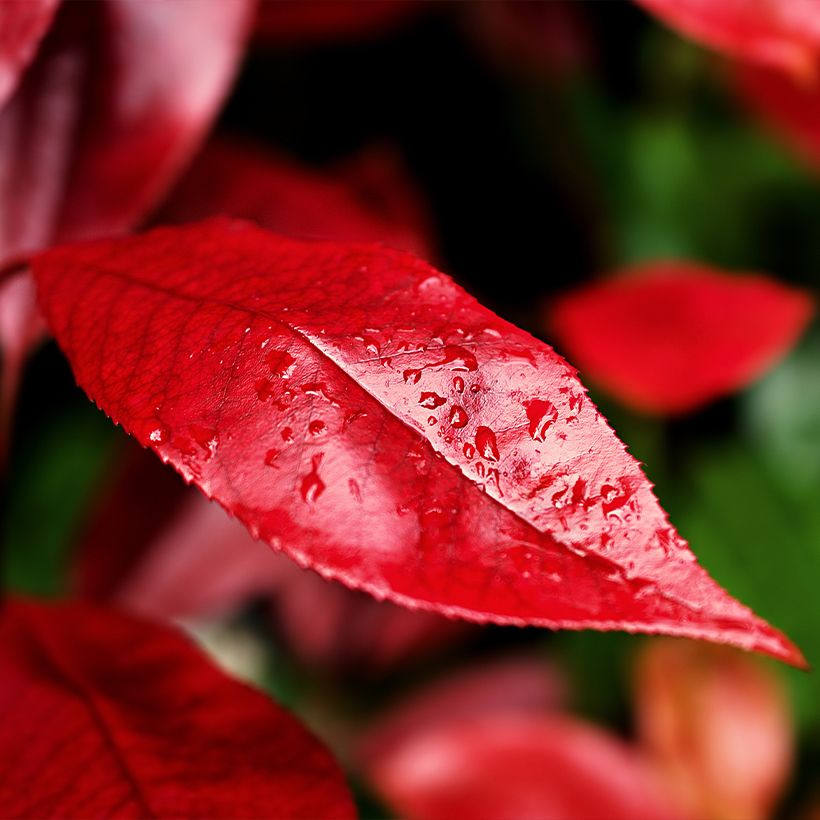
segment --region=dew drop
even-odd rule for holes
[[[453,382],[453,386],[456,392],[461,393],[464,391],[465,383],[462,377],[459,376],[454,378]]]
[[[476,450],[474,446],[469,443],[465,443],[463,447],[463,452],[466,458],[471,460],[475,455]]]
[[[323,454],[320,453],[312,457],[312,468],[310,472],[303,477],[300,488],[302,497],[304,501],[311,504],[315,503],[325,490],[326,486],[318,474],[318,469],[321,463]]]
[[[157,427],[150,432],[149,437],[150,441],[157,444],[164,443],[167,439],[168,435],[167,431],[163,428]]]
[[[437,420],[434,415],[433,417],[432,415],[428,417],[427,422],[429,426],[434,426],[437,424]]]
[[[552,403],[546,400],[532,400],[524,404],[529,422],[529,432],[534,441],[545,441],[547,431],[558,419],[558,411]]]
[[[326,431],[326,425],[324,421],[317,419],[310,422],[308,428],[310,434],[314,436],[318,436],[323,435]]]
[[[493,431],[489,428],[485,426],[479,426],[476,431],[475,436],[475,443],[478,453],[484,458],[488,460],[497,461],[499,457],[499,452],[496,437]]]
[[[289,378],[295,368],[296,359],[287,352],[274,349],[266,356],[266,361],[273,376],[284,378]]]
[[[434,392],[424,392],[420,394],[419,403],[420,405],[428,409],[434,409],[441,406],[446,402],[446,399]]]
[[[467,414],[463,408],[459,405],[455,405],[450,409],[449,422],[451,426],[457,429],[465,427],[469,419]]]
[[[282,429],[281,434],[282,439],[287,443],[292,443],[294,439],[293,436],[293,431],[291,427],[286,427]]]
[[[449,365],[451,370],[458,371],[472,372],[476,371],[478,366],[476,358],[474,354],[468,350],[460,346],[454,345],[449,345],[444,348],[444,359],[427,366],[434,367]]]
[[[264,461],[264,465],[271,467],[276,467],[275,463],[280,453],[280,451],[274,448],[270,448],[266,453]]]
[[[417,369],[408,369],[403,371],[403,379],[405,383],[410,383],[414,384],[418,383],[421,377],[421,370]]]

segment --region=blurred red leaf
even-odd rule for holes
[[[391,154],[377,148],[371,149],[349,164],[341,174],[321,174],[304,167],[268,149],[225,137],[211,140],[198,155],[194,164],[157,215],[156,222],[174,224],[200,220],[221,214],[252,220],[269,229],[295,237],[369,242],[377,241],[427,257],[432,255],[429,227],[417,193]]]
[[[354,817],[354,810],[341,773],[325,750],[289,715],[262,695],[230,679],[209,664],[185,639],[164,627],[147,624],[111,610],[75,603],[54,607],[17,600],[5,602],[0,624],[0,710],[4,716],[0,729],[0,803],[6,816],[119,817]]]
[[[428,4],[413,0],[265,0],[259,3],[255,31],[255,39],[262,44],[275,46],[315,44],[331,41],[360,38],[379,34],[402,22]]]
[[[733,72],[733,83],[740,98],[752,114],[806,162],[816,169],[820,169],[820,83],[799,82],[788,76],[765,68],[748,65],[737,65]]]
[[[795,344],[814,310],[810,296],[758,274],[733,275],[698,264],[682,262],[652,262],[624,269],[611,278],[582,287],[558,299],[549,307],[549,323],[568,356],[584,375],[629,406],[649,413],[676,414],[688,413],[715,399],[745,387],[774,364]]]
[[[641,740],[690,810],[691,816],[724,820],[771,817],[791,770],[793,737],[786,696],[772,672],[754,659],[729,649],[671,640],[649,642],[637,666],[635,700]]]
[[[537,820],[571,820],[600,817],[615,820],[672,818],[681,816],[673,801],[663,792],[648,764],[630,748],[594,728],[566,718],[528,715],[492,715],[487,717],[453,721],[421,732],[380,755],[370,766],[368,776],[374,787],[400,816],[413,820],[434,820],[457,817],[480,817],[486,820],[517,818]]]
[[[817,77],[817,58],[820,51],[820,17],[816,0],[636,0],[639,4],[684,35],[734,57],[759,63],[787,71],[795,77],[804,79]]]
[[[541,715],[564,706],[566,702],[565,682],[560,672],[540,657],[521,653],[493,659],[458,671],[417,691],[376,719],[373,727],[357,738],[355,755],[364,767],[379,766],[379,761],[415,737],[448,724],[501,715]]]
[[[59,0],[4,0],[0,5],[0,108],[4,104],[10,95],[14,92],[22,72],[34,56],[41,39],[47,30],[56,11]]]
[[[395,602],[481,622],[662,632],[728,642],[801,664],[798,650],[709,579],[661,510],[645,477],[586,396],[572,369],[548,347],[487,311],[446,277],[408,254],[375,246],[296,241],[279,237],[244,223],[217,220],[186,228],[162,229],[138,237],[77,245],[46,252],[34,261],[42,308],[81,385],[109,415],[243,522],[252,533],[325,576]]]

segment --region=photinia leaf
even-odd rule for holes
[[[778,72],[761,67],[748,65],[740,65],[734,68],[734,85],[741,100],[758,119],[806,162],[816,169],[820,167],[820,84],[799,82]]]
[[[733,275],[698,264],[681,262],[650,262],[619,271],[615,277],[579,288],[559,299],[549,309],[550,324],[571,361],[590,379],[630,406],[651,413],[680,414],[690,412],[715,399],[745,387],[779,360],[799,338],[814,309],[809,295],[757,274]]]
[[[684,35],[734,57],[778,68],[804,80],[817,78],[817,57],[820,50],[820,21],[816,0],[636,0],[639,4]]]
[[[490,820],[514,817],[542,820],[573,820],[580,817],[604,817],[610,820],[657,820],[682,816],[675,803],[656,780],[648,763],[636,752],[603,732],[567,718],[529,715],[494,715],[449,723],[416,734],[382,753],[372,762],[367,773],[374,787],[398,814],[411,820],[433,820],[457,817],[481,817]]]
[[[680,796],[690,807],[689,816],[714,818],[771,817],[792,769],[792,730],[786,695],[772,671],[753,659],[728,648],[700,645],[688,641],[650,641],[639,659],[635,684],[635,701],[641,741]]]
[[[119,817],[351,817],[355,815],[342,775],[325,749],[290,716],[262,695],[217,671],[188,641],[167,628],[142,622],[117,612],[79,602],[52,607],[23,600],[6,600],[0,620],[0,710],[4,716],[0,730],[0,803],[6,816]]]
[[[428,257],[432,255],[430,235],[416,192],[389,155],[372,148],[351,164],[344,174],[350,179],[314,172],[270,150],[232,138],[211,139],[199,154],[191,168],[166,201],[156,219],[160,223],[186,223],[222,214],[252,220],[271,230],[296,237],[366,242],[378,241]]]
[[[481,622],[662,632],[726,642],[800,663],[800,654],[785,638],[711,582],[662,512],[646,478],[588,399],[573,370],[547,346],[489,312],[445,276],[408,254],[375,246],[290,240],[237,221],[217,220],[185,228],[161,229],[141,236],[54,249],[35,259],[34,270],[46,319],[88,394],[118,423],[242,521],[254,535],[325,576],[395,602]]]
[[[296,2],[259,2],[254,38],[261,43],[273,46],[314,44],[345,39],[355,39],[378,34],[398,24],[425,6],[415,0],[311,0],[300,0]]]
[[[0,108],[14,91],[21,74],[33,57],[42,37],[46,32],[56,10],[59,0],[4,0],[0,5]]]

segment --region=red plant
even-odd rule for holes
[[[271,699],[221,674],[160,620],[220,615],[263,597],[275,628],[303,661],[320,668],[377,674],[479,630],[465,623],[662,633],[733,645],[801,666],[806,663],[794,644],[713,582],[667,518],[643,472],[591,402],[574,369],[548,346],[490,311],[422,259],[435,257],[427,213],[390,149],[378,146],[323,174],[238,140],[218,138],[199,148],[230,85],[255,18],[252,0],[107,0],[93,4],[9,0],[0,6],[0,446],[3,450],[26,352],[49,327],[82,388],[105,413],[219,507],[148,464],[132,461],[84,540],[75,572],[77,594],[99,600],[49,606],[7,596],[0,612],[0,810],[13,816],[351,816],[355,811],[342,773],[325,749]],[[531,816],[677,817],[690,808],[768,810],[781,787],[788,755],[756,759],[721,792],[707,726],[696,725],[697,754],[682,765],[675,737],[642,726],[642,745],[631,745],[556,711],[566,700],[561,674],[528,658],[447,684],[385,718],[347,747],[347,763],[395,809],[408,817]],[[557,335],[589,376],[641,409],[679,414],[746,385],[796,341],[812,310],[807,296],[762,278],[668,265],[667,276],[625,277],[571,294],[553,308]],[[807,76],[815,70],[820,34],[800,0],[780,4],[641,0],[682,29],[733,54]],[[261,4],[253,30],[256,45],[313,44],[337,36],[367,36],[419,14],[424,4],[304,1]],[[543,68],[586,62],[586,33],[567,7],[532,19],[557,21],[577,39],[555,65],[540,60],[517,4],[473,12],[491,52]],[[773,692],[746,666],[717,663],[704,714],[724,703],[728,736]],[[649,659],[642,665],[642,716],[654,707],[676,725],[686,711],[691,664],[672,682]],[[676,778],[697,784],[698,802],[681,798]],[[777,717],[760,730],[770,741],[781,727]],[[493,19],[509,27],[493,41]]]

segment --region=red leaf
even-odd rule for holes
[[[413,820],[479,816],[488,820],[516,817],[542,820],[569,820],[604,817],[608,820],[658,819],[681,816],[673,802],[662,791],[647,763],[627,746],[593,728],[566,718],[513,715],[497,715],[451,723],[420,733],[381,755],[370,768],[369,777],[376,789],[400,816]]]
[[[193,152],[221,102],[240,55],[251,6],[250,0],[187,0],[183,2],[146,3],[142,0],[110,0],[92,4],[64,3],[52,29],[14,96],[0,116],[0,261],[49,245],[57,237],[64,240],[120,231],[132,227],[152,207]],[[169,32],[184,32],[184,36],[169,36]]]
[[[814,310],[809,296],[758,274],[732,275],[694,263],[676,262],[652,262],[619,271],[615,277],[580,288],[557,300],[550,308],[550,324],[572,362],[592,381],[596,382],[624,403],[646,412],[676,414],[691,412],[710,401],[745,387],[778,361],[798,339]]]
[[[820,84],[799,82],[790,77],[761,67],[740,65],[734,69],[734,84],[742,101],[757,118],[805,161],[816,169],[820,169]]]
[[[194,164],[156,217],[159,223],[190,222],[222,214],[252,220],[274,231],[296,237],[368,242],[378,241],[428,257],[432,254],[429,229],[416,192],[397,164],[397,160],[384,152],[372,149],[350,164],[345,172],[347,179],[312,171],[272,151],[233,139],[212,139],[199,154]]]
[[[636,677],[635,699],[641,740],[690,809],[690,816],[715,818],[770,817],[787,782],[793,758],[793,737],[787,697],[775,675],[760,662],[729,649],[671,640],[650,642],[641,656]]]
[[[21,74],[33,57],[42,38],[50,24],[57,7],[59,0],[4,0],[0,5],[0,108],[15,90]]]
[[[732,56],[784,70],[796,77],[805,79],[817,76],[817,57],[820,50],[820,20],[816,0],[636,0],[639,4],[684,35]]]
[[[83,387],[106,412],[271,545],[326,576],[396,602],[482,622],[663,632],[727,642],[800,663],[800,654],[785,638],[724,593],[701,569],[660,508],[645,477],[592,405],[571,368],[551,349],[484,309],[446,277],[410,255],[373,246],[302,242],[278,237],[246,224],[219,220],[183,229],[163,229],[142,236],[56,249],[37,258],[34,268],[46,317]]]
[[[351,817],[355,815],[342,775],[325,750],[293,718],[257,692],[230,679],[209,664],[187,641],[168,629],[139,621],[113,611],[78,603],[52,607],[21,601],[6,601],[0,625],[0,711],[4,716],[0,729],[0,804],[8,817],[238,817]]]
[[[296,2],[259,2],[255,33],[256,39],[267,45],[311,44],[376,35],[402,22],[425,5],[416,0],[312,0],[300,0]]]

